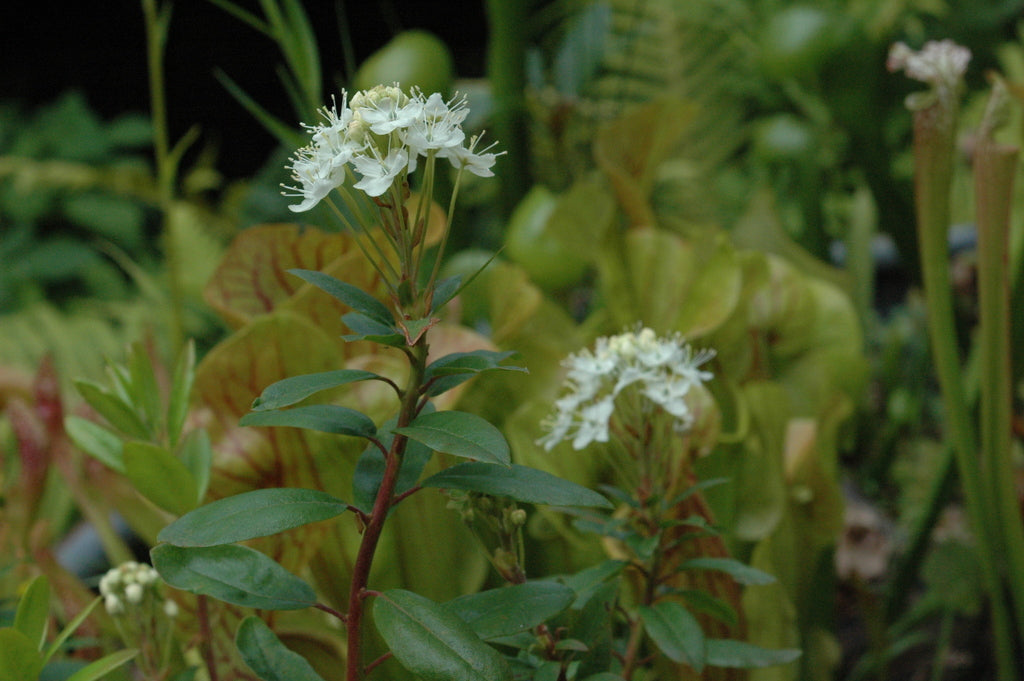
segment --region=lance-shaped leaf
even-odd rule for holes
[[[0,629],[0,678],[12,681],[37,681],[43,666],[42,659],[33,641],[23,633],[17,629],[5,627]]]
[[[26,636],[41,650],[45,642],[49,609],[50,589],[49,582],[45,575],[39,575],[30,582],[18,603],[14,621],[14,628]]]
[[[150,435],[149,431],[133,408],[123,399],[98,384],[88,381],[80,380],[75,382],[75,386],[89,405],[108,421],[112,426],[133,437],[148,439]]]
[[[409,425],[394,431],[422,443],[434,450],[461,457],[509,465],[510,461],[510,452],[508,444],[499,430],[484,419],[476,415],[465,412],[453,411],[446,411],[420,415]]]
[[[698,569],[720,571],[728,574],[739,583],[745,585],[761,585],[770,584],[776,581],[775,577],[768,573],[753,567],[744,564],[734,559],[707,557],[699,557],[684,562],[680,565],[679,570]]]
[[[69,415],[64,419],[65,430],[70,438],[79,448],[111,469],[124,474],[123,445],[122,438],[108,429],[94,422],[76,415]]]
[[[474,491],[496,496],[505,496],[526,503],[566,506],[599,507],[612,508],[612,504],[601,494],[580,485],[537,469],[516,464],[507,467],[481,462],[468,462],[452,466],[424,480],[421,484],[425,487]]]
[[[360,457],[356,465],[352,483],[354,504],[360,509],[368,513],[372,510],[386,466],[384,456],[379,448],[371,444]],[[418,481],[433,452],[430,448],[417,441],[408,441],[402,460],[394,494],[400,495],[412,488]],[[384,449],[390,449],[394,435],[391,431],[398,419],[392,418],[379,429],[380,441]],[[432,409],[428,402],[427,408]]]
[[[549,620],[567,609],[576,599],[576,593],[566,585],[553,582],[529,582],[508,587],[504,587],[459,597],[444,604],[444,608],[464,620],[482,640],[492,640],[530,629]]]
[[[124,464],[125,474],[139,492],[157,506],[175,515],[182,515],[196,506],[198,494],[195,479],[184,463],[164,448],[147,442],[130,441],[124,444]]]
[[[268,556],[245,546],[230,544],[221,546],[184,548],[162,543],[150,551],[153,564],[163,579],[171,586],[199,595],[208,595],[239,606],[270,610],[289,610],[305,608],[316,604],[315,592],[307,583],[286,570]]]
[[[245,663],[264,681],[323,681],[305,658],[285,646],[271,629],[259,617],[249,616],[243,620],[239,627],[236,637],[236,645]]]
[[[281,410],[251,412],[243,417],[239,423],[244,426],[282,426],[308,429],[323,432],[369,438],[376,434],[376,426],[370,418],[358,411],[337,405],[324,404],[303,406]]]
[[[439,395],[471,378],[476,374],[491,370],[509,370],[527,373],[526,367],[516,366],[502,366],[500,363],[517,353],[513,352],[500,352],[485,350],[479,350],[471,352],[452,353],[432,362],[426,369],[424,380],[431,383],[426,395],[433,396]]]
[[[789,663],[800,657],[802,653],[799,649],[767,649],[742,641],[727,639],[706,639],[706,661],[708,665],[720,667],[751,668],[766,667]]]
[[[649,636],[666,656],[674,662],[687,664],[700,674],[706,664],[705,637],[702,628],[694,616],[681,604],[671,601],[661,601],[651,606],[640,606],[639,613]]]
[[[138,650],[134,649],[125,649],[110,654],[89,664],[68,677],[66,681],[95,681],[104,677],[111,671],[123,665],[132,659],[138,654]]]
[[[217,546],[275,534],[289,529],[335,517],[346,511],[348,507],[346,503],[322,491],[299,488],[273,488],[255,490],[218,500],[189,512],[166,527],[158,534],[158,541],[183,547]]]
[[[342,316],[342,322],[355,333],[342,336],[345,341],[350,342],[365,340],[395,347],[400,347],[405,344],[405,338],[393,325],[381,322],[362,313],[356,312],[351,312]]]
[[[322,272],[299,269],[292,269],[288,272],[299,277],[329,294],[358,312],[386,326],[394,326],[394,316],[383,303],[361,289]]]
[[[466,622],[432,601],[409,591],[395,589],[384,592],[376,598],[373,609],[374,619],[378,629],[397,660],[407,669],[427,681],[512,681],[512,671],[504,657],[481,640]]]
[[[383,378],[379,375],[369,371],[344,369],[296,376],[278,381],[267,387],[253,403],[252,411],[266,411],[291,406],[316,393],[355,382]]]

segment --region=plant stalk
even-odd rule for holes
[[[394,501],[394,494],[404,453],[408,442],[407,437],[396,433],[393,437],[386,459],[385,469],[368,523],[364,529],[353,570],[350,588],[348,610],[346,614],[347,654],[346,681],[360,681],[364,674],[362,662],[362,623],[367,584],[374,557],[384,525]],[[426,333],[409,352],[411,369],[407,387],[402,397],[396,428],[407,426],[415,418],[425,373],[427,352]]]

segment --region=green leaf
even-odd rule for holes
[[[734,559],[724,558],[701,557],[686,561],[680,565],[679,570],[687,570],[694,569],[711,570],[728,573],[738,583],[744,585],[761,585],[770,584],[776,581],[775,577],[763,571],[744,564]]]
[[[491,370],[502,370],[517,371],[528,373],[525,367],[513,366],[501,366],[501,362],[517,353],[514,352],[498,352],[486,350],[479,350],[471,352],[452,353],[432,362],[425,370],[424,381],[432,381],[426,395],[431,396],[439,395],[470,379],[476,374]]]
[[[539,581],[498,588],[457,598],[444,604],[444,608],[467,622],[476,634],[483,640],[492,640],[530,629],[552,618],[569,608],[577,596],[572,589],[560,583]]]
[[[625,681],[625,679],[619,675],[608,672],[602,672],[589,676],[581,681]]]
[[[384,455],[376,445],[370,444],[357,461],[352,483],[354,503],[361,511],[368,512],[372,509],[385,469]],[[433,455],[433,449],[411,439],[407,444],[400,468],[395,490],[395,495],[400,495],[416,485],[423,470]],[[390,448],[394,435],[391,431],[398,419],[392,417],[378,431],[379,440],[385,449]],[[433,406],[428,403],[426,409],[433,411]]]
[[[14,628],[19,631],[36,644],[37,650],[42,650],[45,643],[49,610],[50,589],[48,580],[45,575],[39,575],[32,580],[20,598],[14,620]]]
[[[130,441],[124,444],[124,462],[125,474],[139,493],[161,508],[175,515],[183,515],[197,505],[197,490],[196,481],[184,463],[164,448],[147,442]]]
[[[176,444],[182,430],[188,410],[194,380],[195,358],[195,343],[190,339],[183,349],[176,364],[169,396],[166,422],[166,426],[172,445]]]
[[[76,415],[68,415],[64,421],[65,429],[69,437],[80,449],[116,472],[124,473],[123,446],[123,439],[108,429],[92,421]]]
[[[280,426],[293,427],[366,438],[374,437],[377,429],[372,420],[367,416],[353,409],[337,405],[324,404],[302,406],[282,410],[251,412],[240,419],[241,426]]]
[[[559,506],[576,506],[614,508],[612,504],[603,496],[592,490],[541,470],[516,464],[507,467],[481,462],[468,462],[452,466],[424,480],[421,486],[428,487],[473,491],[496,496],[506,496],[521,502]]]
[[[137,342],[132,345],[129,357],[129,369],[130,373],[133,403],[140,407],[145,417],[145,421],[151,431],[155,430],[162,416],[161,411],[160,393],[150,357],[143,343]]]
[[[201,503],[206,494],[210,478],[213,456],[212,447],[209,436],[205,429],[200,428],[190,432],[180,443],[178,457],[189,471],[195,480],[196,492],[196,504]]]
[[[700,674],[706,664],[705,653],[705,637],[698,621],[685,607],[676,602],[663,600],[651,606],[640,606],[639,613],[649,636],[663,653],[674,662],[687,664]]]
[[[193,510],[164,528],[156,539],[181,547],[197,547],[222,545],[270,535],[307,524],[336,517],[347,510],[346,503],[322,491],[298,488],[273,488],[254,490],[218,500]]]
[[[741,668],[755,668],[772,666],[789,663],[800,657],[802,653],[797,649],[767,649],[742,641],[727,639],[707,639],[705,643],[706,647],[706,661],[709,666]]]
[[[108,429],[92,421],[76,415],[68,415],[64,422],[66,432],[71,439],[80,449],[116,472],[124,474],[123,445],[123,439]]]
[[[510,462],[510,450],[505,438],[497,428],[479,416],[470,413],[457,411],[443,411],[420,415],[409,425],[394,431],[422,443],[434,450],[457,456],[502,464],[507,466]]]
[[[617,578],[628,563],[618,560],[608,560],[589,567],[567,577],[562,578],[563,583],[572,588],[577,595],[577,599],[573,605],[573,609],[581,609],[587,602],[608,580]]]
[[[407,669],[427,681],[512,681],[512,671],[505,659],[494,649],[482,642],[466,622],[432,601],[409,591],[394,589],[380,594],[374,603],[373,612],[377,628],[397,660]]]
[[[34,642],[22,632],[12,627],[0,628],[0,677],[6,681],[37,681],[43,666],[43,662]]]
[[[290,406],[318,392],[354,382],[383,378],[379,375],[369,371],[357,370],[337,370],[291,377],[278,381],[264,389],[262,393],[252,404],[252,411],[265,411]]]
[[[285,646],[271,629],[257,616],[248,616],[241,622],[236,635],[236,645],[245,663],[264,681],[323,681],[305,658]]]
[[[101,386],[91,381],[78,380],[74,382],[76,387],[87,403],[113,426],[130,436],[146,440],[150,439],[151,434],[132,407],[127,402],[111,393]]]
[[[124,649],[106,656],[89,664],[85,667],[72,674],[66,681],[95,681],[101,678],[113,670],[129,661],[137,655],[138,651],[134,649]]]
[[[43,660],[44,665],[58,652],[67,640],[89,616],[102,599],[98,597],[91,602],[69,622],[65,626],[46,650]]]
[[[403,334],[399,333],[394,326],[384,324],[359,312],[351,312],[342,316],[342,322],[356,333],[341,336],[345,341],[350,342],[365,340],[395,347],[401,347],[405,345],[405,339]]]
[[[290,269],[288,272],[319,288],[349,306],[354,310],[383,325],[393,328],[395,320],[390,310],[381,302],[361,289],[321,272],[302,269]]]
[[[723,600],[698,589],[688,589],[686,590],[676,590],[672,592],[682,597],[692,610],[706,614],[715,618],[732,627],[738,625],[738,618],[734,609]]]
[[[168,544],[161,544],[151,550],[153,564],[163,579],[171,586],[199,595],[208,595],[236,605],[269,610],[292,610],[313,606],[316,601],[315,593],[307,583],[289,572],[268,556],[248,547],[234,544],[208,547],[178,547]]]
[[[461,287],[461,276],[457,275],[456,276],[448,277],[437,282],[435,286],[430,312],[433,314],[435,312],[451,300],[459,291]]]

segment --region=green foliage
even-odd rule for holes
[[[485,420],[473,414],[455,411],[447,411],[421,415],[411,422],[408,426],[394,429],[396,433],[425,444],[433,450],[461,457],[505,465],[510,465],[510,453],[508,445],[500,431]]]
[[[423,480],[421,486],[475,492],[492,496],[507,497],[521,502],[557,506],[590,506],[610,508],[611,504],[601,495],[587,488],[537,469],[516,464],[506,467],[484,462],[467,462],[452,466]]]
[[[57,635],[54,641],[47,645],[47,625],[50,615],[51,586],[46,576],[38,576],[29,583],[18,603],[13,625],[0,628],[0,677],[14,681],[39,681],[50,667],[52,659],[72,634],[90,614],[101,599],[96,599],[65,626]],[[138,650],[126,649],[109,654],[81,668],[69,676],[70,681],[94,681],[123,665],[137,655]]]
[[[400,663],[407,669],[422,678],[434,681],[509,681],[513,678],[511,667],[497,651],[484,643],[464,620],[428,599],[411,592],[402,590],[390,590],[379,595],[374,602],[374,617],[379,631]]]
[[[515,585],[462,596],[444,604],[444,608],[469,624],[478,637],[486,642],[507,637],[533,628],[552,619],[567,609],[577,598],[572,588],[553,582],[538,581]]]
[[[236,644],[246,664],[264,681],[323,681],[303,657],[288,649],[265,623],[255,616],[245,618],[239,627],[236,638]]]

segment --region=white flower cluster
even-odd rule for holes
[[[397,86],[381,86],[355,93],[350,100],[343,89],[340,110],[336,104],[320,110],[325,122],[314,126],[303,125],[312,135],[311,144],[296,151],[289,166],[297,186],[285,186],[285,195],[300,197],[303,201],[289,208],[296,212],[307,211],[345,181],[349,169],[355,170],[362,177],[353,185],[373,198],[384,194],[398,178],[416,169],[419,157],[435,156],[448,159],[453,166],[483,177],[493,176],[491,169],[498,154],[487,151],[494,145],[476,151],[480,138],[474,135],[467,143],[461,125],[469,111],[464,97],[457,96],[446,102],[438,92],[427,97],[416,88],[408,96]]]
[[[125,613],[127,607],[140,606],[149,594],[159,600],[163,600],[159,592],[160,578],[156,570],[149,565],[133,561],[129,561],[107,571],[99,583],[99,589],[108,613],[115,616]],[[178,612],[177,604],[167,599],[163,604],[164,613],[169,617],[175,617]]]
[[[895,43],[889,51],[887,66],[890,71],[904,70],[908,77],[940,87],[955,88],[965,73],[971,57],[970,50],[949,40],[927,42],[920,51],[914,51],[902,42]]]
[[[609,422],[615,410],[615,399],[626,389],[632,386],[643,400],[674,417],[676,430],[682,432],[692,427],[693,415],[685,399],[693,387],[712,378],[712,374],[698,368],[715,354],[706,349],[695,354],[678,334],[659,339],[649,327],[637,331],[597,339],[593,352],[588,349],[569,356],[562,364],[568,369],[566,381],[568,392],[555,402],[556,413],[544,424],[549,433],[537,442],[549,451],[560,442],[571,439],[573,448],[579,450],[594,442],[607,442],[609,438]]]

